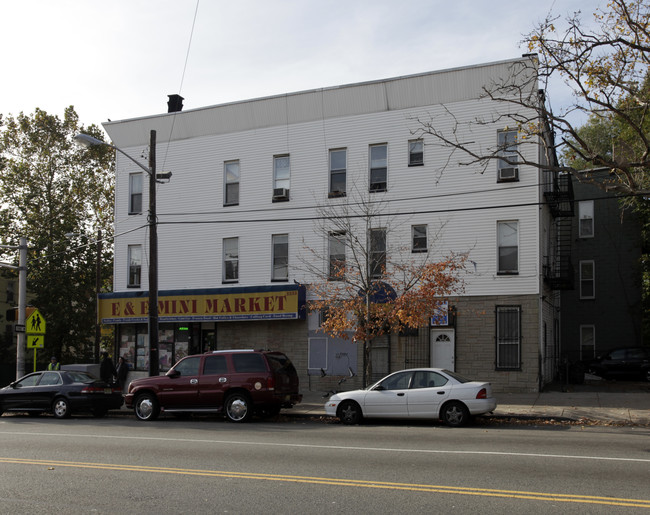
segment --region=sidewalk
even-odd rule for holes
[[[522,418],[567,419],[574,420],[587,419],[602,422],[650,425],[650,383],[647,390],[628,391],[609,388],[607,392],[601,388],[582,385],[570,386],[576,391],[550,391],[538,393],[500,393],[494,394],[497,400],[497,407],[492,416],[499,417]],[[323,397],[323,392],[303,392],[303,401],[291,409],[283,410],[283,413],[289,416],[325,416],[324,405],[327,399]]]

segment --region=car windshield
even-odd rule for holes
[[[471,382],[471,380],[461,375],[451,371],[444,369],[442,371],[454,379],[461,383],[466,383]]]

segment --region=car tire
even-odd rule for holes
[[[337,415],[340,420],[343,424],[350,425],[355,425],[360,423],[363,418],[363,414],[359,404],[353,401],[343,401],[337,410]]]
[[[69,418],[71,415],[71,411],[70,406],[67,400],[63,397],[55,398],[52,404],[52,410],[54,417],[60,419]]]
[[[235,393],[229,395],[226,399],[224,407],[225,414],[229,421],[237,423],[247,422],[251,419],[253,412],[252,403],[250,397],[243,393]]]
[[[471,417],[468,408],[462,403],[457,401],[453,401],[444,405],[439,416],[447,426],[454,427],[460,427],[466,425]]]
[[[134,404],[134,412],[137,419],[143,421],[151,421],[158,418],[160,411],[160,407],[155,395],[148,393],[144,393],[137,397]]]

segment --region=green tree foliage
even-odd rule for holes
[[[21,236],[28,239],[28,288],[33,296],[33,303],[47,319],[47,333],[44,351],[39,351],[39,361],[47,362],[53,353],[64,363],[90,359],[95,326],[97,242],[98,231],[102,230],[103,244],[101,277],[104,288],[108,287],[112,271],[112,246],[110,238],[112,233],[114,184],[113,157],[110,147],[98,146],[89,150],[76,146],[72,138],[81,131],[103,140],[101,130],[95,126],[83,127],[72,105],[65,110],[63,119],[36,108],[35,114],[0,117],[0,237],[2,244],[17,245]],[[3,260],[16,262],[17,254],[5,254]]]

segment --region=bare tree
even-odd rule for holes
[[[580,11],[566,18],[563,30],[559,30],[560,17],[549,14],[523,41],[532,53],[512,63],[507,74],[483,86],[483,98],[500,104],[494,117],[462,122],[450,108],[443,106],[443,115],[432,119],[417,118],[413,132],[433,136],[435,142],[450,150],[450,162],[458,157],[460,165],[486,166],[496,160],[505,165],[527,165],[555,172],[574,174],[580,181],[594,183],[605,190],[635,195],[650,193],[650,123],[648,119],[650,100],[648,69],[650,58],[650,4],[642,0],[611,0],[608,11],[596,10],[592,28],[583,27]],[[609,152],[603,152],[602,146],[583,135],[573,120],[584,119],[584,114],[599,119],[612,128]],[[493,124],[504,133],[511,132],[516,137],[499,139],[492,146],[482,147],[471,139],[471,124]],[[548,91],[550,79],[560,79],[573,91],[573,100],[569,105],[556,111],[549,105]],[[526,145],[541,145],[542,152],[526,152]]]
[[[379,336],[405,328],[417,328],[427,325],[438,306],[448,295],[462,290],[463,284],[458,272],[464,268],[466,256],[452,254],[435,262],[433,249],[425,247],[415,254],[400,236],[407,221],[400,222],[401,216],[387,212],[387,203],[376,194],[370,196],[354,189],[352,195],[317,208],[319,215],[315,224],[315,233],[324,244],[319,247],[304,242],[303,269],[311,279],[307,287],[310,295],[309,310],[325,313],[320,330],[333,337],[350,338],[364,344],[364,385],[372,376],[372,341]],[[437,240],[438,233],[426,240]],[[409,243],[411,229],[408,225]]]

